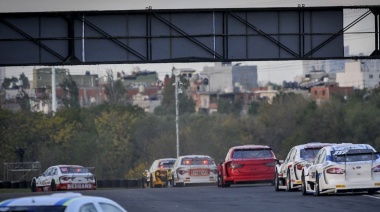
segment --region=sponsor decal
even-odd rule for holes
[[[345,188],[345,185],[336,185],[336,188]]]
[[[375,183],[375,186],[380,186],[380,183]]]
[[[92,188],[92,184],[82,184],[78,183],[80,184],[69,184],[67,185],[67,189],[88,189]]]

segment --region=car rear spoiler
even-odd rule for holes
[[[368,152],[354,153],[342,152],[342,154],[333,154],[336,155],[343,156],[344,154],[345,158],[345,161],[344,159],[345,165],[345,171],[347,168],[347,160],[347,156],[358,155],[372,155],[371,163],[371,167],[373,167],[373,162],[378,159],[378,157],[374,157],[375,155],[380,156],[380,152]],[[373,178],[373,174],[371,171],[371,178]],[[346,179],[346,172],[344,173],[345,175],[345,181]]]

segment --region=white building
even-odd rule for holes
[[[239,64],[223,63],[214,63],[216,64],[212,67],[205,66],[200,74],[200,77],[209,81],[199,91],[210,92],[226,93],[241,92],[250,91],[254,88],[258,87],[257,81],[258,79],[257,70],[257,66],[240,66]]]
[[[372,89],[379,86],[380,80],[380,60],[379,59],[375,60],[351,61],[346,62],[345,67],[345,72],[339,73],[336,74],[336,81],[341,87],[352,86],[359,89],[368,88]]]

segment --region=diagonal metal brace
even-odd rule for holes
[[[340,36],[349,29],[362,20],[370,14],[371,14],[371,11],[367,11],[367,12],[363,14],[355,20],[349,24],[344,28],[329,38],[313,49],[304,55],[303,57],[306,58],[310,56],[317,51],[330,42],[336,38]]]
[[[15,26],[3,18],[0,17],[0,21],[12,29],[20,34],[26,38],[30,41],[31,41],[47,51],[61,60],[61,61],[65,61],[65,57],[64,57],[58,53],[42,43],[39,39],[35,38],[34,38],[27,33]]]
[[[152,10],[152,15],[159,20],[183,36],[184,36],[188,39],[202,48],[213,55],[219,59],[223,59],[223,56],[222,56],[215,51],[196,39],[185,32],[178,27],[173,24],[153,11]]]
[[[269,35],[261,30],[257,28],[257,27],[250,23],[246,20],[237,15],[230,12],[227,13],[230,15],[256,32],[265,38],[272,42],[276,44],[283,49],[295,57],[298,58],[300,55],[293,51],[289,48]]]
[[[89,21],[84,18],[78,17],[76,18],[82,21],[90,27],[92,28],[104,36],[108,39],[109,39],[123,48],[139,58],[144,61],[148,60],[147,59],[146,57],[135,50],[131,48],[127,45],[123,43],[109,34],[98,27]]]

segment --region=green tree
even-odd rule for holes
[[[22,87],[22,88],[27,89],[31,88],[30,87],[29,79],[26,77],[24,73],[23,73],[21,74],[20,75],[19,80],[21,80],[23,84]]]
[[[18,80],[16,77],[11,77],[13,78],[4,78],[4,80],[2,84],[2,88],[6,89],[10,88],[12,89],[16,89],[19,87],[15,84],[19,81]]]
[[[125,90],[122,81],[119,79],[115,81],[113,77],[113,71],[111,70],[107,70],[107,76],[106,74],[107,79],[107,83],[105,86],[105,94],[107,95],[108,101],[112,104],[118,104],[123,103],[123,102],[125,99]]]
[[[163,96],[163,100],[162,101],[161,106],[156,107],[154,113],[157,115],[171,115],[175,114],[176,110],[175,89],[175,77],[173,74],[171,78],[170,77],[170,82],[164,85],[163,92],[162,91]],[[179,82],[178,89],[182,91],[181,93],[178,93],[179,110],[179,114],[194,113],[195,111],[195,103],[193,99],[185,92],[188,88],[189,86],[189,81],[183,77],[180,77]]]
[[[68,74],[68,78],[65,78],[62,83],[59,84],[60,86],[63,90],[63,95],[62,100],[64,107],[69,108],[76,108],[80,107],[79,98],[79,91],[77,87],[76,83],[72,78],[70,74]]]

